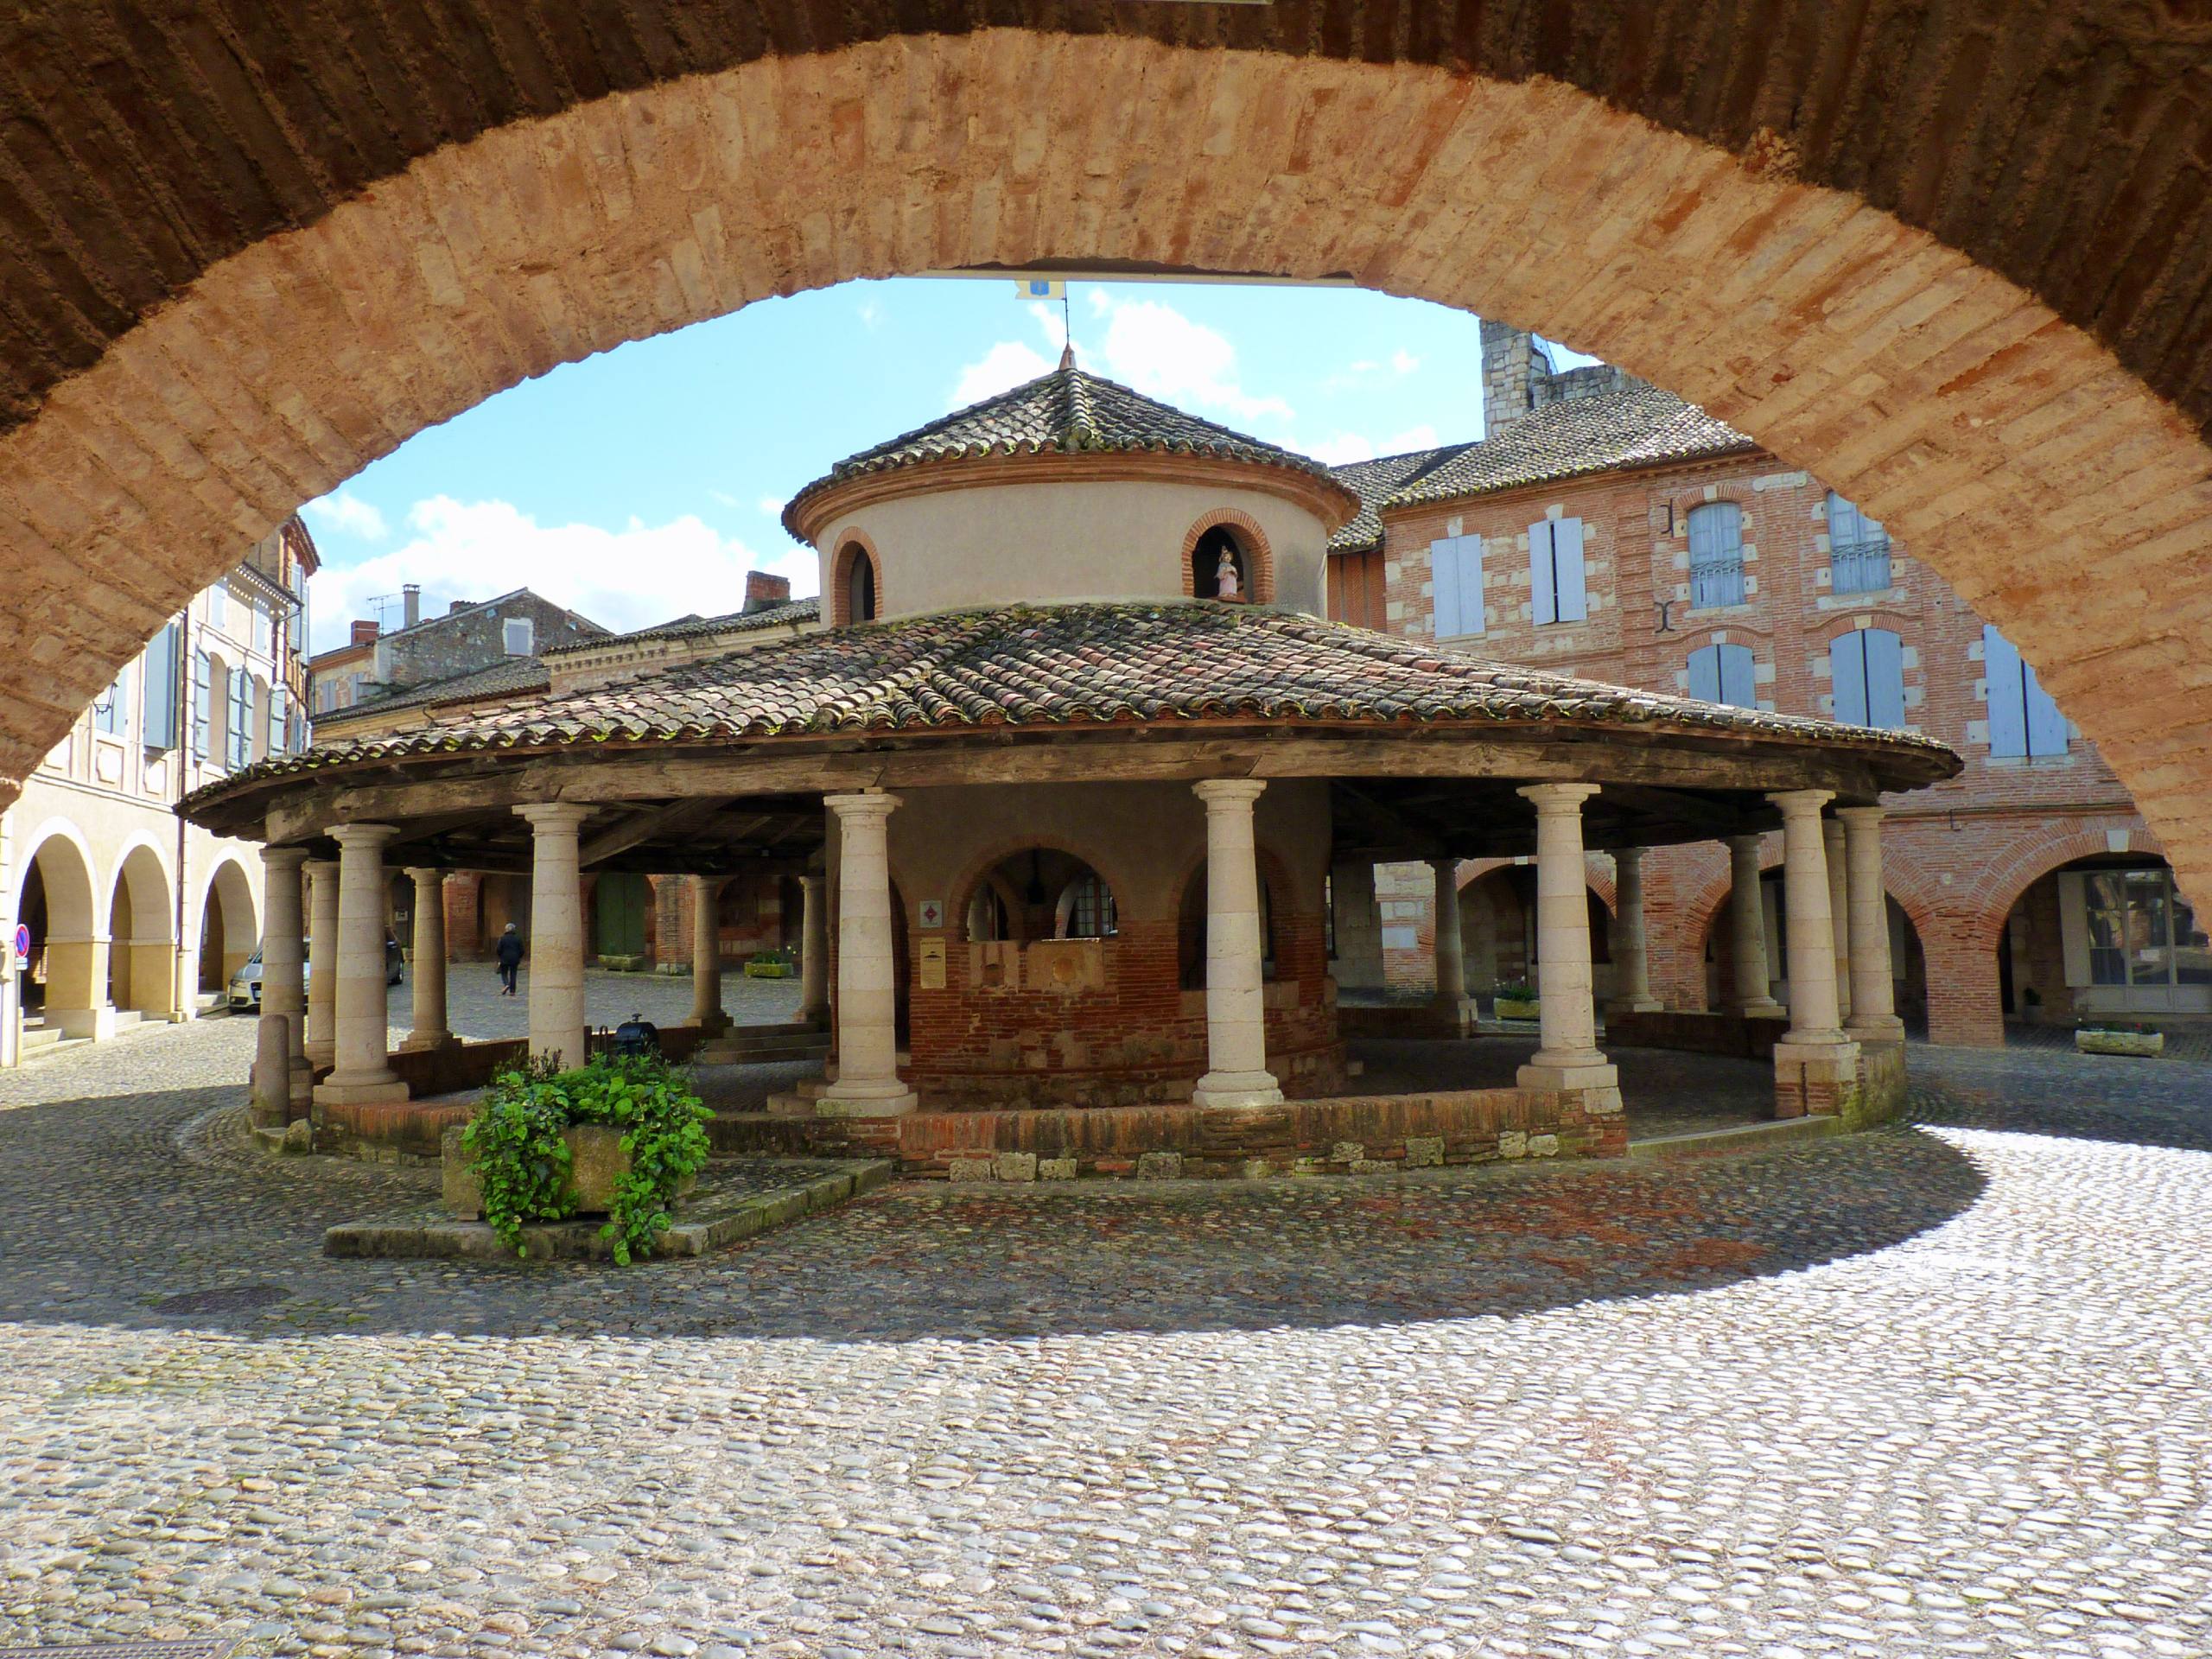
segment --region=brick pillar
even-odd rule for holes
[[[1193,1088],[1193,1103],[1201,1106],[1262,1106],[1282,1101],[1279,1082],[1267,1069],[1257,871],[1253,830],[1253,806],[1266,785],[1259,779],[1209,779],[1192,785],[1207,813],[1206,1007],[1208,1030],[1208,1070]]]
[[[1936,911],[1930,915],[1921,939],[1927,968],[1929,1041],[1938,1044],[1974,1047],[2002,1047],[2004,1043],[2002,999],[1990,918],[1979,912]]]

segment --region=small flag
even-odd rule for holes
[[[1017,283],[1018,293],[1022,299],[1031,301],[1046,301],[1065,300],[1066,294],[1065,281],[1039,278],[1025,278]]]

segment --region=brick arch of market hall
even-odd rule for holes
[[[485,4],[449,7],[435,46],[379,13],[334,36],[288,9],[216,4],[139,29],[70,8],[10,20],[4,310],[0,325],[0,537],[15,574],[0,620],[0,780],[20,779],[161,618],[283,515],[416,432],[553,365],[796,289],[908,270],[1049,263],[1339,278],[1471,308],[1564,338],[1687,396],[1886,519],[2015,641],[2131,787],[2188,886],[2212,878],[2212,819],[2200,810],[2207,714],[2191,675],[2212,633],[2206,420],[2212,413],[2202,46],[2181,16],[2075,3],[2040,13],[2037,29],[1901,0],[1855,12],[1790,0],[1750,34],[1714,8],[1414,5],[1027,9],[1023,29],[982,28],[972,9],[923,3],[899,12],[782,3],[703,16],[670,0],[626,0],[590,31]]]

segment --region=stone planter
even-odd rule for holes
[[[620,1182],[630,1169],[630,1156],[620,1146],[621,1130],[607,1125],[575,1125],[562,1132],[571,1157],[571,1183],[576,1194],[578,1216],[607,1214]],[[449,1212],[462,1219],[475,1219],[482,1215],[481,1185],[461,1147],[461,1126],[447,1128],[442,1141],[442,1198]],[[687,1178],[677,1188],[678,1199],[696,1188],[696,1177]]]
[[[1540,1000],[1535,998],[1520,999],[1500,996],[1494,1000],[1496,1017],[1501,1020],[1536,1020],[1540,1015]]]
[[[2079,1052],[2139,1057],[2156,1057],[2163,1052],[2164,1033],[2156,1032],[2145,1033],[2092,1030],[2077,1030],[2075,1034],[2075,1047]]]
[[[743,967],[743,976],[748,978],[782,979],[792,976],[795,971],[793,966],[788,963],[749,961]]]

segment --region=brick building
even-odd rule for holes
[[[1435,641],[1444,648],[1752,707],[1914,730],[1952,746],[1968,760],[1960,778],[1890,803],[1887,864],[1898,1007],[1940,1042],[1995,1045],[2007,1022],[2060,1022],[2097,1013],[2171,1020],[2212,1014],[2212,955],[2145,823],[2110,769],[2037,684],[2033,670],[1923,562],[1816,480],[1691,405],[1603,365],[1554,371],[1542,343],[1509,326],[1484,323],[1484,439],[1346,467],[1338,475],[1361,493],[1363,511],[1332,541],[1331,611],[1338,620]],[[1645,874],[1655,990],[1674,1007],[1714,1007],[1731,977],[1727,855],[1710,843],[1653,854]],[[1338,870],[1338,976],[1348,990],[1417,989],[1431,981],[1432,889],[1426,868],[1381,868]],[[1520,976],[1529,963],[1531,871],[1495,862],[1462,869],[1462,925],[1472,988]],[[1765,847],[1769,963],[1787,996],[1777,836]],[[1611,896],[1609,865],[1592,860],[1592,912],[1600,926]]]
[[[319,717],[410,695],[427,687],[496,667],[534,659],[541,652],[607,635],[602,626],[523,588],[486,601],[454,601],[445,614],[425,619],[420,615],[420,588],[410,583],[403,589],[403,626],[387,634],[375,620],[353,620],[347,643],[309,659],[315,713]]]

